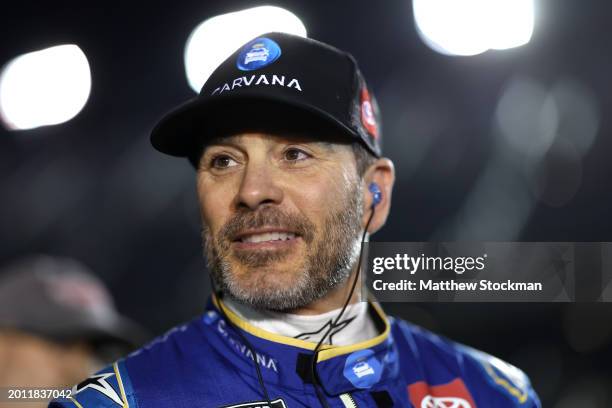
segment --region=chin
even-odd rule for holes
[[[310,278],[299,268],[282,268],[277,267],[261,267],[249,269],[226,280],[226,288],[231,297],[242,303],[258,309],[285,311],[305,306],[312,301],[311,296],[304,296],[309,290]]]
[[[240,276],[235,277],[240,281],[237,285],[243,287],[245,291],[249,291],[254,293],[269,292],[286,292],[291,291],[291,288],[301,284],[304,280],[303,273],[301,270],[294,268],[283,268],[278,266],[268,267],[264,267],[251,268],[247,270]]]

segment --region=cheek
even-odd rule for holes
[[[343,207],[344,203],[342,201],[346,198],[348,187],[347,181],[340,177],[334,177],[330,175],[326,175],[310,180],[300,180],[300,182],[292,183],[291,189],[292,193],[287,196],[291,196],[298,210],[306,216],[313,222],[317,224],[323,224],[329,215],[336,210]]]
[[[230,215],[231,204],[235,193],[232,189],[231,185],[220,183],[212,183],[207,180],[199,180],[197,184],[197,191],[201,217],[203,222],[213,231],[218,231]]]

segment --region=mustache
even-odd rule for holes
[[[220,241],[230,242],[236,239],[237,235],[246,230],[257,229],[268,227],[286,229],[298,235],[306,242],[312,242],[314,239],[316,227],[309,219],[300,214],[290,213],[275,207],[264,207],[255,211],[246,210],[236,213],[221,229],[218,235]]]

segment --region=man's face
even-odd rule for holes
[[[3,329],[0,333],[0,387],[61,387],[73,384],[101,368],[99,363],[90,349],[85,343],[59,344],[41,337],[20,331]],[[26,404],[18,406],[23,408],[32,407],[44,407],[48,404],[38,403],[32,405]]]
[[[224,138],[207,147],[202,155],[197,177],[197,185],[203,223],[203,236],[209,268],[218,287],[234,298],[253,307],[272,310],[290,310],[305,306],[322,297],[348,277],[359,255],[363,210],[361,184],[350,145],[328,143],[311,140],[250,133]]]

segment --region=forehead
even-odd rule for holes
[[[313,137],[304,135],[292,134],[260,133],[258,132],[247,132],[215,138],[204,147],[204,153],[210,147],[222,145],[224,146],[231,145],[238,147],[256,147],[258,146],[271,148],[278,145],[299,144],[306,144],[327,151],[331,153],[338,152],[348,149],[350,146],[347,142],[340,139],[335,140],[328,138]]]

